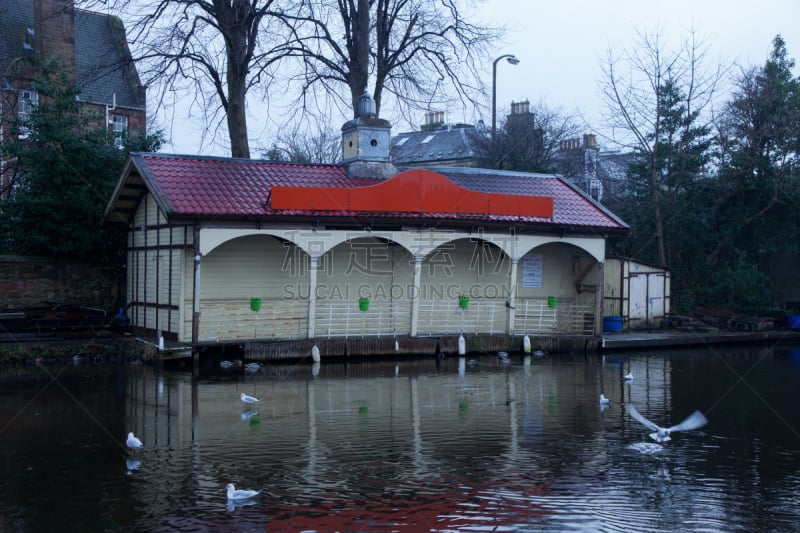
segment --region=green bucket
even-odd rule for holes
[[[360,311],[364,312],[368,311],[369,307],[370,300],[367,298],[360,298],[358,302]]]
[[[548,306],[550,308],[556,308],[558,303],[558,299],[559,298],[551,296],[547,298]]]
[[[460,308],[465,310],[468,308],[470,299],[471,298],[462,296],[460,297],[459,298],[459,304],[458,304]]]
[[[260,311],[262,302],[262,298],[251,298],[250,301],[250,307],[252,311],[256,312]]]

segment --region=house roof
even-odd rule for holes
[[[106,210],[106,221],[129,222],[138,204],[146,191],[150,192],[166,217],[233,218],[315,217],[352,220],[362,218],[402,219],[410,223],[412,219],[521,223],[577,229],[612,231],[625,231],[628,225],[557,176],[553,175],[457,168],[435,170],[458,187],[492,196],[507,204],[509,197],[527,197],[530,204],[545,198],[552,206],[547,216],[508,214],[522,211],[485,210],[481,212],[461,213],[446,209],[381,211],[373,207],[352,210],[352,204],[342,203],[342,209],[332,209],[330,204],[319,204],[320,209],[314,209],[312,200],[298,208],[277,209],[273,204],[272,192],[291,188],[307,188],[309,197],[321,190],[337,189],[347,191],[384,184],[391,180],[347,177],[345,166],[337,165],[315,165],[280,163],[269,161],[151,153],[133,153]],[[419,194],[418,190],[405,189],[402,197],[392,188],[384,205],[391,209],[393,193],[397,200],[394,205],[407,205],[408,194]],[[455,189],[444,188],[444,199]],[[442,205],[441,198],[431,203],[419,205]],[[375,191],[387,191],[385,187],[374,187]]]
[[[475,149],[479,141],[479,134],[474,126],[460,126],[454,127],[448,126],[436,130],[402,133],[392,138],[391,154],[392,162],[398,165],[411,164],[434,164],[439,162],[456,163],[472,163],[477,156]]]
[[[119,17],[78,9],[74,10],[75,37],[76,85],[81,89],[80,100],[111,105],[115,99],[118,106],[135,109],[145,109],[144,94],[129,51],[123,25]],[[0,73],[5,73],[8,66],[19,58],[29,58],[34,39],[29,32],[34,28],[33,0],[3,0],[0,4]]]

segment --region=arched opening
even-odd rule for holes
[[[199,296],[201,316],[199,342],[263,339],[289,339],[304,338],[307,334],[309,287],[309,257],[304,251],[291,242],[267,235],[248,235],[227,241],[216,247],[202,259]]]
[[[514,332],[518,334],[577,335],[593,335],[596,320],[599,278],[598,261],[582,248],[566,243],[547,243],[529,251],[519,260],[516,279],[517,289],[514,304],[515,313]]]
[[[418,331],[420,335],[460,333],[464,332],[496,334],[507,331],[506,302],[510,294],[510,282],[511,260],[494,242],[477,238],[464,238],[450,241],[435,248],[422,261],[420,278]]]
[[[406,248],[391,240],[370,236],[350,239],[335,246],[320,258],[317,274],[315,324],[315,337],[371,335],[377,336],[408,334],[410,327],[411,292],[413,285],[413,258]]]

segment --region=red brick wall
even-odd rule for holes
[[[117,307],[122,306],[119,295],[125,294],[123,288],[116,284],[110,267],[84,263],[65,261],[55,261],[49,258],[28,256],[0,255],[0,309],[24,307],[47,301],[63,304],[78,304],[105,309],[109,313],[116,313]]]

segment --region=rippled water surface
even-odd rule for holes
[[[308,364],[268,364],[255,373],[221,369],[209,360],[197,372],[133,365],[54,365],[0,378],[0,531],[471,531],[800,531],[800,350],[781,346],[607,354],[603,357],[553,354],[531,360],[512,354],[510,365],[489,354],[474,358],[475,366],[465,359],[329,362],[315,368]],[[625,413],[626,402],[663,427],[676,424],[698,408],[709,419],[705,428],[673,434],[662,446],[648,438],[649,430]],[[226,483],[263,492],[252,500],[229,505],[224,494]],[[123,443],[129,430],[145,441],[141,452],[131,455]],[[261,398],[251,409],[239,400],[242,392]],[[606,409],[599,408],[600,393],[612,400]]]

